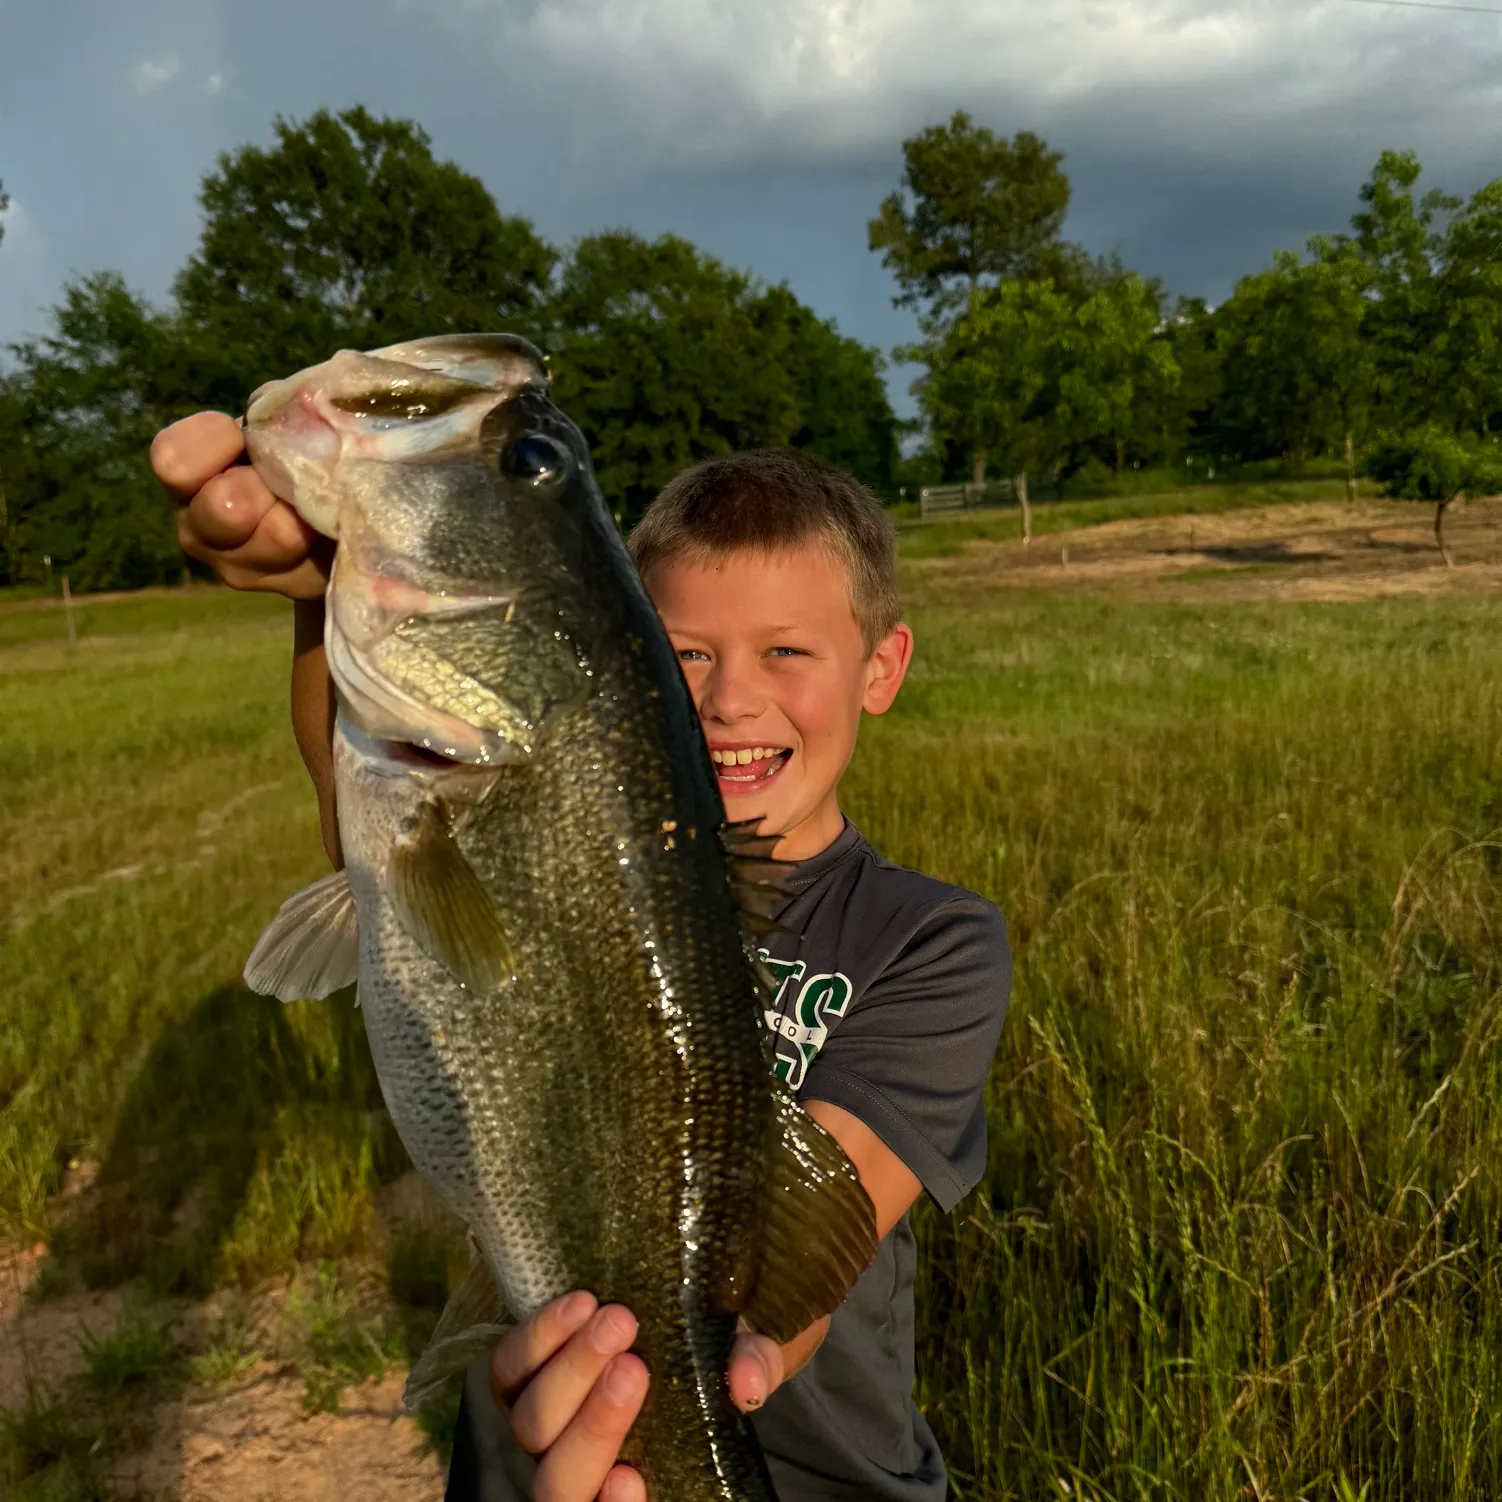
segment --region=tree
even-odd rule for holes
[[[974,313],[983,295],[1008,281],[1079,275],[1080,255],[1059,241],[1070,198],[1070,184],[1061,167],[1063,157],[1029,132],[1020,132],[1010,143],[958,111],[946,125],[932,126],[904,142],[903,188],[887,197],[868,226],[868,243],[899,282],[898,306],[918,308],[926,344],[898,353],[927,363],[943,345],[956,317]],[[983,447],[972,447],[972,472],[977,483],[984,481],[987,457]]]
[[[204,395],[234,409],[257,383],[324,359],[341,346],[366,349],[408,338],[452,330],[511,330],[537,337],[543,332],[545,300],[556,254],[523,219],[503,216],[479,179],[433,157],[428,136],[411,121],[378,118],[358,106],[335,115],[322,110],[300,124],[278,119],[272,148],[248,146],[226,155],[204,180],[200,197],[205,219],[200,245],[175,283],[179,308],[205,359],[199,382]]]
[[[1481,437],[1495,430],[1502,419],[1502,182],[1501,178],[1482,188],[1450,223],[1442,245],[1437,291],[1443,325],[1432,352],[1433,377],[1446,394],[1446,415],[1461,429]]]
[[[1374,360],[1375,396],[1390,422],[1412,427],[1431,420],[1444,421],[1442,384],[1435,381],[1435,359],[1442,318],[1436,272],[1443,247],[1440,220],[1460,207],[1460,201],[1436,188],[1418,199],[1415,194],[1422,169],[1414,153],[1384,152],[1359,195],[1364,206],[1352,219],[1353,234],[1333,243],[1350,243],[1368,265],[1370,305],[1364,321]]]
[[[1076,424],[1097,431],[1110,441],[1117,475],[1121,474],[1127,438],[1141,391],[1151,385],[1167,391],[1178,381],[1179,371],[1168,342],[1159,336],[1163,324],[1157,288],[1135,275],[1124,275],[1102,285],[1075,310],[1078,357],[1065,378],[1065,392]]]
[[[939,440],[957,435],[971,445],[996,454],[1014,475],[1025,541],[1032,537],[1028,474],[1050,467],[1065,453],[1074,434],[1065,388],[1068,374],[1079,353],[1079,325],[1068,299],[1046,280],[1007,281],[950,328],[927,373],[914,388]]]
[[[785,321],[748,276],[727,267],[679,237],[667,235],[652,242],[625,230],[580,239],[563,267],[552,311],[552,365],[558,402],[579,423],[589,441],[600,484],[623,524],[634,519],[674,473],[699,459],[752,447],[788,443],[802,420],[788,362],[791,337]]]
[[[806,447],[852,474],[882,495],[892,490],[897,459],[897,426],[882,374],[885,363],[879,351],[840,334],[833,320],[822,320],[795,298],[786,287],[769,288],[761,301],[762,315],[773,330],[779,325],[786,342],[786,360],[798,416],[789,440],[793,446]]]
[[[1243,279],[1219,318],[1226,420],[1242,452],[1281,454],[1294,472],[1320,445],[1345,452],[1349,496],[1355,496],[1356,445],[1364,429],[1377,387],[1377,363],[1369,332],[1372,304],[1372,265],[1351,241],[1315,239],[1307,262],[1293,252],[1279,252],[1271,270]]]
[[[0,216],[8,211],[10,202],[9,198],[5,190],[2,182],[0,182]],[[0,223],[0,241],[4,240],[5,227],[3,223]]]
[[[1449,506],[1464,498],[1490,495],[1502,491],[1502,449],[1495,440],[1459,435],[1432,423],[1385,440],[1370,458],[1370,470],[1385,485],[1389,496],[1431,503],[1435,506],[1434,533],[1446,568],[1455,566],[1444,536],[1444,519]]]
[[[146,448],[158,427],[198,405],[196,395],[184,381],[180,340],[173,320],[134,295],[115,273],[102,273],[67,285],[48,334],[13,348],[17,366],[0,387],[0,444],[5,455],[7,569],[12,582],[21,574],[22,555],[50,555],[83,588],[144,585],[181,577],[185,564],[177,544],[170,506],[149,471]]]
[[[1221,361],[1216,336],[1216,318],[1201,298],[1181,298],[1160,324],[1155,339],[1165,347],[1169,359],[1150,361],[1136,389],[1132,428],[1138,444],[1154,463],[1174,466],[1189,448],[1206,442],[1221,391]]]

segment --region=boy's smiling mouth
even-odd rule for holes
[[[743,792],[762,787],[778,775],[792,757],[792,751],[785,747],[773,747],[757,744],[748,744],[743,746],[711,745],[710,753],[721,788],[727,792]]]

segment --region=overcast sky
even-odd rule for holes
[[[1432,181],[1467,194],[1502,170],[1502,15],[1343,0],[254,0],[0,0],[0,177],[12,200],[0,249],[0,341],[37,329],[67,276],[109,266],[158,299],[197,239],[197,182],[223,149],[268,138],[272,119],[356,103],[421,121],[439,153],[482,177],[505,212],[525,214],[557,242],[606,226],[677,232],[795,292],[847,332],[886,348],[909,334],[886,274],[865,246],[865,222],[900,177],[902,138],[961,107],[1002,133],[1031,128],[1064,152],[1075,195],[1067,233],[1097,251],[1113,249],[1175,291],[1219,298],[1278,249],[1347,224],[1360,185],[1384,146],[1417,149]]]

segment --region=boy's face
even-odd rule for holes
[[[762,818],[761,832],[785,837],[777,853],[784,859],[804,859],[827,846],[843,828],[836,787],[855,748],[861,712],[883,713],[895,698],[911,655],[912,636],[905,624],[898,627],[868,655],[850,603],[846,570],[822,545],[781,553],[737,552],[716,563],[667,562],[654,568],[644,581],[672,639],[697,707],[730,822]]]

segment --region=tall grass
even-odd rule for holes
[[[921,655],[896,711],[871,725],[848,782],[850,811],[880,849],[994,897],[1010,919],[1016,997],[990,1088],[991,1158],[986,1184],[952,1217],[921,1214],[920,1392],[965,1498],[1213,1499],[1502,1496],[1502,1054],[1502,978],[1496,931],[1502,864],[1502,642],[1491,601],[1402,601],[1343,606],[1171,607],[977,593],[962,602],[927,594],[920,564],[909,581]],[[223,600],[225,614],[174,627],[168,613],[74,651],[31,638],[0,651],[0,904],[0,1204],[11,1230],[51,1233],[106,1281],[141,1272],[167,1288],[252,1278],[362,1246],[378,1186],[403,1168],[379,1112],[357,1019],[337,1003],[281,1010],[256,1003],[231,984],[255,932],[281,899],[320,868],[313,814],[284,724],[286,621],[268,607]],[[102,1183],[57,1219],[48,1199],[72,1157],[103,1161]]]
[[[1022,602],[948,624],[943,653],[903,715],[876,729],[851,786],[853,813],[889,854],[993,894],[1010,917],[1017,973],[1014,1007],[991,1084],[991,1164],[984,1189],[953,1218],[923,1217],[922,1394],[966,1497],[1206,1498],[1334,1497],[1342,1483],[1382,1499],[1502,1495],[1502,1238],[1498,1226],[1502,1155],[1502,975],[1496,933],[1502,887],[1502,702],[1490,604],[1202,611],[1094,607]]]

